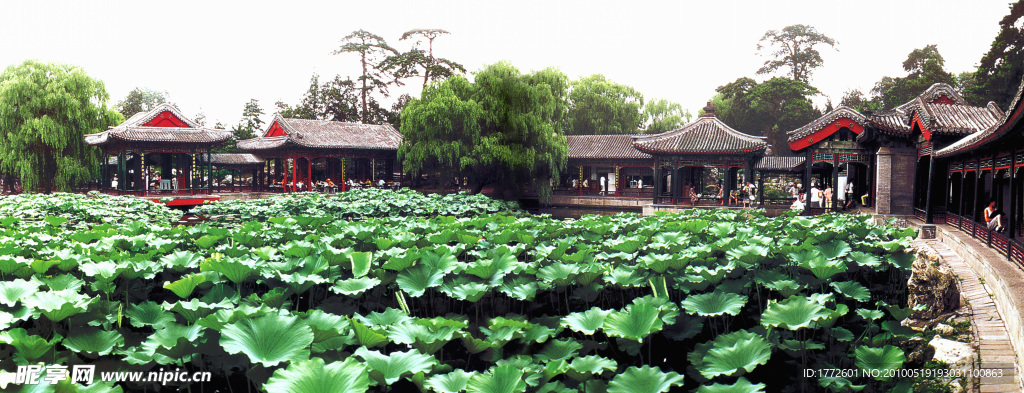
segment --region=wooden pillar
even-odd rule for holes
[[[838,190],[838,186],[839,170],[838,166],[839,164],[839,153],[834,152],[832,153],[833,159],[832,178],[832,182],[831,187],[833,191],[832,192],[831,200],[830,202],[832,211],[838,211],[838,197],[840,190]]]
[[[959,223],[958,221],[958,228],[963,229],[962,221],[965,216],[966,202],[965,190],[966,182],[966,176],[967,172],[965,163],[961,163],[961,183],[959,195],[958,208],[958,215],[962,217]]]
[[[659,173],[659,158],[655,156],[654,160],[654,164],[653,168],[654,174],[652,183],[653,187],[653,203],[656,204],[658,203],[658,195],[660,190],[661,184],[661,177]]]
[[[615,189],[614,193],[615,197],[620,195],[621,184],[620,171],[620,167],[615,165],[614,169]],[[607,183],[611,183],[610,181]]]
[[[297,170],[298,164],[297,159],[297,155],[293,153],[292,160],[292,174],[291,191],[295,193],[295,184],[297,180]]]
[[[307,158],[307,163],[306,184],[306,189],[308,190],[312,190],[312,184],[313,186],[311,174],[312,166],[312,158],[308,157]]]
[[[579,165],[579,175],[577,183],[578,193],[578,195],[582,196],[583,190],[583,180],[584,182],[583,175],[583,165]]]
[[[721,206],[729,206],[729,200],[732,189],[732,185],[730,180],[730,169],[728,161],[723,162],[724,178],[722,186],[722,196],[723,200],[721,202]]]
[[[929,164],[926,189],[925,212],[925,221],[928,225],[934,223],[933,202],[933,192],[935,177],[935,169],[936,165],[935,161],[934,148],[929,157]]]
[[[679,204],[679,198],[680,200],[679,192],[681,188],[682,180],[680,175],[679,160],[680,159],[676,158],[673,163],[673,167],[671,174],[672,179],[670,185],[673,204]]]
[[[760,206],[764,206],[764,193],[765,171],[758,171],[758,202]]]
[[[978,203],[978,189],[981,185],[982,187],[981,176],[980,159],[976,159],[976,176],[975,183],[973,189],[973,193],[972,204],[970,212],[970,217],[972,222],[976,222],[977,219],[976,214]],[[972,237],[974,233],[972,230]]]
[[[1009,182],[1010,192],[1010,201],[1008,205],[1008,214],[1003,217],[1006,219],[1006,225],[1009,229],[1007,237],[1013,240],[1016,236],[1016,215],[1017,199],[1020,195],[1017,195],[1017,182],[1015,169],[1017,152],[1013,150],[1011,151],[1009,172],[1010,178]],[[1012,247],[1008,247],[1008,249],[1012,249]]]
[[[813,156],[810,148],[809,147],[805,153],[806,156],[805,161],[805,170],[803,187],[805,191],[804,198],[804,215],[810,215],[811,203],[811,196],[810,196],[812,172],[813,161],[812,160]]]
[[[346,160],[343,156],[341,159],[341,178],[338,180],[342,182],[341,190],[343,192],[347,190],[347,185],[346,183],[347,179],[345,171],[345,162]]]

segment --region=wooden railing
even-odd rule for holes
[[[1010,238],[1007,234],[989,230],[984,223],[975,222],[970,218],[951,213],[944,213],[945,224],[958,229],[982,242],[1006,256],[1008,260],[1024,265],[1024,243],[1021,243],[1018,239]],[[1020,229],[1015,233],[1021,233]]]

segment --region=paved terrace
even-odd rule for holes
[[[971,313],[972,326],[978,339],[980,357],[975,365],[976,372],[983,374],[992,370],[1000,370],[1002,377],[981,376],[978,388],[980,392],[1024,392],[1021,378],[1024,353],[1024,267],[1007,260],[1006,256],[967,234],[947,225],[936,225],[935,230],[935,239],[921,242],[926,246],[933,248],[960,279],[960,291]],[[911,225],[924,226],[920,221],[910,220]]]

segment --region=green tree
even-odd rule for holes
[[[109,97],[102,82],[91,78],[80,67],[29,60],[17,65],[8,67],[0,76],[0,171],[8,177],[19,178],[24,189],[38,192],[69,191],[73,187],[95,179],[98,172],[100,156],[98,150],[85,144],[84,135],[102,131],[123,121],[123,115],[106,107]]]
[[[646,103],[644,107],[643,116],[647,122],[645,132],[649,134],[663,132],[679,128],[680,127],[691,120],[692,114],[688,111],[683,109],[680,104],[663,99],[655,99]]]
[[[245,104],[240,122],[232,128],[233,135],[229,141],[214,149],[214,152],[221,153],[236,153],[243,152],[237,146],[237,141],[254,138],[261,129],[264,122],[260,117],[264,114],[257,99],[252,99]]]
[[[416,40],[412,49],[406,52],[390,56],[383,61],[380,68],[387,70],[395,75],[396,80],[422,76],[424,89],[430,81],[446,79],[457,73],[464,74],[466,70],[463,65],[448,59],[435,57],[433,51],[434,40],[442,35],[451,34],[447,31],[442,29],[414,29],[404,33],[400,39],[402,41],[410,39]],[[427,50],[421,50],[422,40],[427,40]]]
[[[956,81],[953,75],[944,70],[944,60],[938,50],[936,45],[929,45],[924,48],[913,50],[903,64],[903,69],[909,73],[906,77],[883,77],[872,90],[872,94],[880,99],[885,109],[891,109],[912,99],[923,92],[934,83],[943,83],[955,85]]]
[[[289,118],[312,119],[353,122],[359,121],[359,98],[357,93],[358,89],[350,78],[343,79],[338,75],[332,80],[323,83],[319,83],[319,76],[315,74],[310,78],[310,84],[300,103],[293,107],[283,103],[277,103],[278,112],[284,117]]]
[[[378,91],[387,97],[389,81],[385,80],[388,76],[386,71],[380,67],[382,61],[389,55],[397,55],[398,51],[393,48],[381,37],[360,29],[341,39],[342,45],[332,54],[353,53],[359,54],[362,73],[357,79],[360,85],[360,92],[362,107],[360,118],[365,123],[374,123],[380,120],[380,116],[371,114],[370,109],[371,104],[368,98],[371,91]],[[379,113],[379,104],[375,111]]]
[[[456,175],[467,178],[475,193],[487,186],[493,186],[503,197],[515,197],[524,186],[533,186],[544,200],[550,198],[549,177],[557,182],[566,162],[568,150],[562,129],[567,110],[568,78],[562,73],[551,68],[525,75],[506,62],[488,66],[477,74],[473,83],[458,75],[428,87],[421,98],[412,100],[402,111],[401,128],[404,139],[398,155],[407,171],[414,176],[424,173],[437,173],[446,181]]]
[[[128,93],[124,99],[115,104],[115,109],[126,118],[128,118],[140,112],[146,112],[163,103],[169,102],[167,91],[162,92],[138,87]]]
[[[976,105],[983,105],[992,100],[1003,109],[1007,109],[1014,98],[1024,75],[1024,24],[1022,20],[1024,16],[1024,1],[1018,1],[1010,4],[1010,12],[999,22],[1000,30],[992,43],[988,52],[982,57],[979,66],[974,75],[975,85],[962,86],[966,99]]]
[[[716,106],[716,114],[721,120],[737,130],[755,135],[767,135],[769,143],[776,154],[785,155],[789,153],[786,132],[795,129],[820,116],[821,112],[815,108],[809,97],[819,93],[818,90],[804,82],[782,77],[776,77],[761,83],[745,77],[716,89],[722,95],[719,101],[724,101],[722,107]]]
[[[837,41],[819,32],[812,26],[798,24],[785,27],[781,30],[771,30],[765,33],[757,47],[759,51],[772,50],[770,57],[756,73],[765,74],[771,73],[783,67],[789,67],[791,79],[808,83],[813,70],[824,64],[820,53],[814,46],[827,45],[835,48]]]
[[[581,78],[571,84],[569,95],[570,102],[568,112],[568,134],[587,135],[622,134],[636,134],[643,123],[642,109],[644,103],[643,96],[632,87],[615,83],[599,74],[595,74]]]
[[[840,102],[840,105],[848,107],[861,112],[868,111],[878,111],[882,109],[882,105],[879,100],[865,95],[863,92],[858,89],[854,89],[846,91]]]

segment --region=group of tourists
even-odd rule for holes
[[[336,192],[340,186],[328,178],[324,180],[313,181],[311,187],[303,180],[299,180],[294,183],[294,191],[307,191],[307,187],[311,191],[315,191],[319,190],[324,192],[331,191]],[[374,182],[370,179],[366,179],[364,183],[350,178],[343,184],[348,188],[365,188],[374,187]],[[291,184],[279,178],[274,180],[269,187],[273,188],[287,187]],[[379,179],[376,184],[377,187],[384,187],[388,185],[383,179]]]
[[[855,188],[852,182],[846,183],[842,190],[836,191],[831,184],[825,185],[823,189],[817,182],[813,183],[809,191],[805,192],[801,184],[793,181],[787,192],[795,199],[791,207],[793,210],[803,210],[808,202],[808,193],[811,208],[818,208],[833,209],[833,199],[838,200],[838,206],[844,211],[855,207]]]

